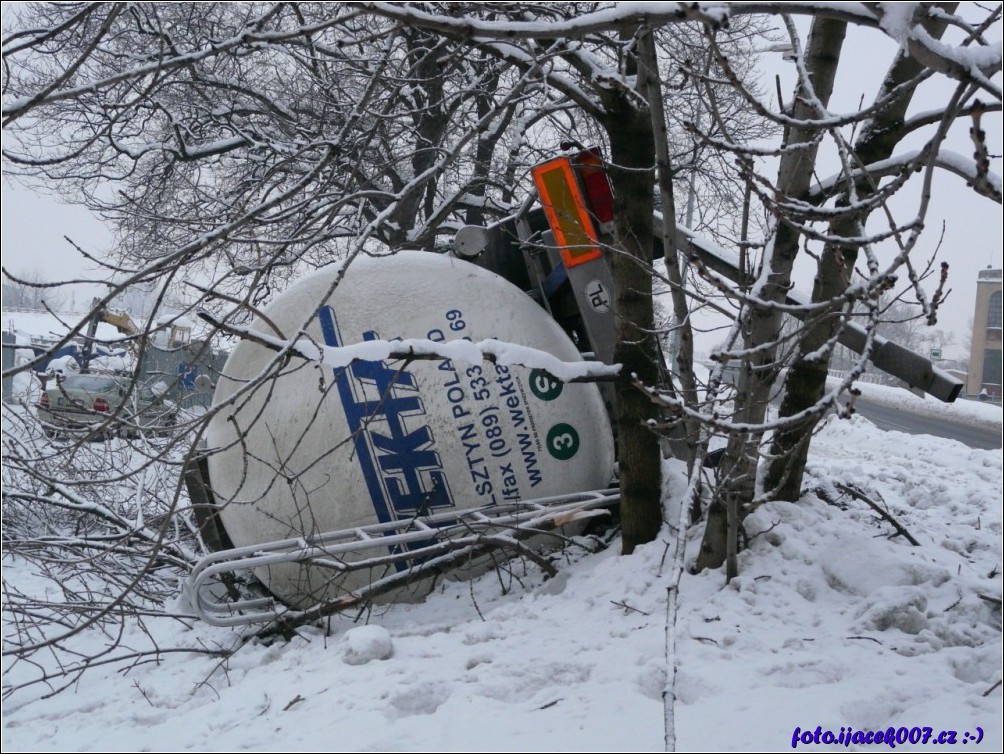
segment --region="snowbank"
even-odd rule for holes
[[[860,382],[856,384],[864,397],[871,401],[910,412],[945,419],[951,421],[1001,429],[1004,415],[1000,406],[960,398],[953,403],[944,403],[929,396],[920,397],[902,388]],[[832,378],[828,378],[828,388],[835,388],[838,382]]]
[[[309,629],[289,643],[243,645],[228,660],[202,654],[165,654],[159,663],[94,668],[69,690],[45,700],[46,686],[28,687],[4,700],[2,744],[5,750],[404,750],[612,751],[662,750],[669,531],[630,557],[617,556],[618,541],[601,553],[559,561],[559,576],[546,581],[535,567],[520,562],[470,583],[447,582],[423,604],[386,606],[331,619],[329,635]],[[1001,539],[1002,453],[964,449],[936,438],[885,433],[857,417],[825,424],[812,448],[807,492],[801,502],[764,505],[749,518],[750,545],[741,555],[741,575],[726,587],[721,571],[683,576],[677,632],[677,736],[680,750],[789,750],[795,731],[855,730],[929,728],[984,736],[976,751],[1001,749]],[[129,647],[233,648],[241,635],[192,621],[157,620],[125,637]],[[868,506],[835,488],[835,482],[855,485],[883,507],[921,543],[915,548]],[[4,580],[23,589],[55,589],[38,581],[24,565],[6,558]],[[6,662],[5,686],[26,681],[38,668]],[[107,646],[107,636],[93,633],[78,639],[77,647],[93,651]],[[668,498],[678,499],[684,485],[676,466],[669,465]],[[690,562],[695,557],[701,531],[694,526],[687,545]],[[906,744],[896,750],[945,748]],[[873,746],[853,744],[847,750],[874,750]]]

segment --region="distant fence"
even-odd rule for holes
[[[2,371],[7,372],[13,368],[15,364],[15,355],[16,337],[14,333],[4,331],[2,334]],[[11,400],[13,396],[13,377],[5,377],[2,381],[2,398],[3,402],[7,402]]]
[[[895,385],[898,381],[894,378],[887,378],[880,375],[867,372],[857,377],[856,381],[860,382],[884,385]],[[847,370],[829,370],[828,375],[838,379],[842,379],[848,376],[850,372]]]
[[[209,407],[213,393],[228,356],[226,352],[212,350],[203,342],[194,342],[185,346],[173,349],[163,349],[156,347],[148,347],[143,356],[140,372],[140,379],[147,384],[162,382],[167,386],[169,398],[183,407]]]

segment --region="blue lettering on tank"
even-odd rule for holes
[[[355,361],[348,367],[333,370],[336,386],[353,441],[357,460],[362,471],[378,520],[384,523],[429,514],[435,510],[455,506],[431,428],[425,422],[426,413],[413,375],[405,369],[392,367],[381,361]],[[342,343],[332,307],[322,307],[318,314],[325,345],[338,347]],[[377,332],[369,331],[362,335],[366,341],[379,339]],[[426,543],[412,543],[412,548]]]

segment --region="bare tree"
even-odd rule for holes
[[[62,311],[67,301],[66,292],[60,290],[61,283],[52,280],[37,268],[22,272],[10,272],[4,267],[3,299],[5,307],[38,310]]]
[[[760,198],[776,220],[771,248],[749,297],[743,297],[743,347],[725,355],[743,362],[739,391],[746,397],[737,417],[749,430],[732,434],[723,470],[726,478],[712,506],[699,565],[717,567],[736,546],[726,520],[740,518],[759,502],[773,497],[797,500],[812,431],[828,407],[835,405],[841,391],[824,392],[829,356],[857,301],[868,309],[867,332],[874,334],[887,317],[878,300],[894,284],[897,269],[905,269],[919,308],[932,324],[944,291],[944,277],[928,292],[910,254],[917,242],[930,197],[925,193],[915,216],[902,226],[889,215],[887,202],[919,169],[927,182],[937,164],[959,166],[960,161],[939,151],[947,129],[957,119],[970,114],[978,90],[994,92],[995,85],[963,76],[955,97],[943,108],[908,123],[902,123],[914,86],[948,66],[930,67],[921,62],[924,56],[899,55],[874,103],[857,113],[833,118],[827,109],[847,19],[815,17],[804,57],[790,21],[800,85],[790,106],[777,116],[786,126],[786,151],[782,154],[776,183],[761,182]],[[808,240],[824,242],[812,302],[804,312],[807,326],[797,335],[797,349],[784,346],[780,315],[785,310],[793,261]],[[768,425],[763,424],[770,392],[780,369],[788,363],[785,397],[774,431],[763,486],[756,484],[759,447]],[[818,148],[825,138],[832,139],[843,169],[837,177],[812,186]],[[926,125],[931,137],[925,149],[889,161],[900,139]],[[932,40],[944,32],[948,17],[935,8],[929,17],[921,15],[911,23],[930,24],[919,36]],[[978,158],[965,165],[975,190],[999,202],[999,192],[985,190]],[[863,222],[876,209],[888,215],[888,230],[868,235]],[[883,238],[894,238],[898,246],[892,258],[881,259],[876,247]],[[838,126],[862,123],[858,142],[852,145]],[[869,347],[857,360],[842,388],[864,371]],[[865,252],[867,267],[855,280],[855,264],[859,248]],[[963,24],[967,38],[962,45],[974,42],[982,31]],[[836,194],[838,200],[833,207],[814,209]],[[825,232],[815,230],[814,224],[828,222]],[[995,23],[997,15],[992,13],[985,23]],[[897,177],[879,184],[891,172]]]
[[[636,65],[632,47],[637,34],[604,33],[589,53],[528,37],[518,52],[510,41],[471,45],[441,17],[426,23],[419,11],[403,8],[376,19],[332,6],[179,8],[160,6],[123,10],[114,4],[77,18],[66,30],[68,59],[100,84],[101,97],[52,95],[36,103],[29,98],[7,112],[15,144],[8,152],[25,173],[45,175],[122,227],[122,287],[147,280],[154,266],[172,289],[195,273],[211,276],[210,290],[234,292],[253,303],[267,298],[300,270],[328,262],[332,254],[354,254],[378,241],[390,246],[429,245],[460,213],[479,219],[508,213],[519,168],[547,153],[532,145],[493,154],[542,127],[575,139],[606,134],[611,152],[610,172],[622,210],[618,216],[613,264],[621,266],[622,358],[646,385],[656,382],[658,357],[651,311],[651,173],[654,161],[651,117],[636,105],[648,95],[616,82]],[[628,383],[622,390],[622,405],[635,404],[620,426],[627,548],[655,536],[661,521],[657,438],[644,424],[656,411],[648,398]],[[125,99],[125,91],[140,79],[121,76],[113,49],[89,43],[107,24],[124,27],[115,44],[134,48],[158,39],[156,77],[140,98]],[[19,120],[33,106],[60,113],[52,122],[75,123],[74,142],[67,144],[60,131],[27,130],[18,154]],[[217,41],[193,51],[187,38],[175,38],[183,25],[212,26]],[[36,56],[11,79],[9,90],[16,93],[23,80],[26,92],[51,58]],[[469,12],[491,24],[522,11],[471,8]],[[562,123],[573,106],[592,118],[583,130]],[[559,25],[575,17],[575,7],[554,6],[547,16]],[[124,103],[108,125],[95,113],[109,100]],[[687,48],[666,38],[662,45],[687,61]],[[633,534],[633,510],[644,511],[641,533]],[[111,200],[101,188],[111,179],[119,185]],[[643,460],[631,463],[634,436]],[[33,158],[39,140],[46,148],[44,160]],[[585,76],[592,82],[585,91],[575,82]]]
[[[900,141],[924,123],[905,121],[906,112],[917,86],[932,74],[921,62],[901,51],[893,62],[873,105],[873,112],[864,123],[853,151],[855,162],[847,165],[847,169],[874,165],[893,156]],[[888,199],[888,189],[881,191],[876,176],[865,173],[854,177],[853,187],[840,187],[842,212],[830,221],[829,237],[819,262],[820,269],[812,299],[817,304],[834,301],[850,285],[860,247],[842,240],[859,236],[871,212],[882,207]],[[816,314],[800,340],[798,353],[788,374],[785,401],[781,409],[782,417],[798,414],[818,402],[824,393],[826,359],[810,358],[822,348],[827,348],[840,327],[839,306]],[[819,417],[815,416],[805,422],[778,432],[774,439],[771,454],[777,459],[771,464],[765,485],[783,499],[794,500],[799,496],[809,437]],[[917,315],[923,315],[930,325],[936,321],[940,296],[929,299],[919,287],[919,278],[907,254],[916,240],[916,230],[911,239],[904,227],[899,245],[911,282],[917,293]],[[960,89],[956,97],[940,115],[941,128],[936,129],[924,152],[929,165],[935,160],[947,124],[970,113],[972,105]],[[941,38],[949,22],[943,17],[920,19],[932,39]],[[913,322],[916,318],[882,308],[880,295],[874,312],[885,321]],[[898,337],[886,325],[885,334],[909,348],[919,344]],[[948,13],[954,12],[956,3],[941,6]],[[874,261],[869,273],[876,274]]]

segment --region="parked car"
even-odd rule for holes
[[[162,431],[177,423],[178,407],[149,386],[135,383],[131,376],[97,374],[90,373],[72,375],[48,381],[36,405],[36,414],[46,433],[51,436],[67,432],[76,434],[94,432],[104,436],[117,434],[127,436],[146,431]]]

